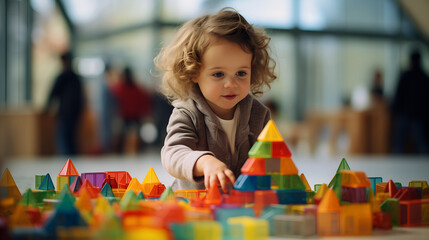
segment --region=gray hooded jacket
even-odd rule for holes
[[[234,154],[231,153],[227,137],[218,120],[215,113],[211,109],[197,86],[192,89],[190,100],[182,101],[177,101],[173,103],[174,109],[170,117],[169,123],[167,127],[167,134],[164,145],[161,151],[161,158],[163,166],[167,172],[176,178],[173,183],[172,187],[174,190],[191,189],[205,189],[203,177],[197,178],[193,176],[193,168],[197,160],[203,155],[210,154],[223,161],[234,174],[236,178],[240,175],[241,168],[247,159],[249,150],[257,140],[257,137],[271,117],[269,109],[253,97],[250,94],[238,103],[239,115],[235,145],[236,150]]]

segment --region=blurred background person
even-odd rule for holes
[[[136,83],[132,69],[129,67],[125,67],[120,77],[120,81],[111,88],[117,102],[118,110],[122,125],[118,142],[119,144],[119,152],[131,152],[136,153],[141,146],[141,142],[139,136],[140,127],[144,118],[151,116],[153,109],[153,101],[150,92]]]
[[[83,86],[80,77],[72,70],[72,55],[69,51],[61,55],[62,70],[57,77],[50,93],[45,109],[49,111],[54,102],[58,102],[58,108],[56,112],[56,143],[57,153],[63,155],[74,155],[78,153],[76,142],[77,131],[84,104],[84,95]]]
[[[97,89],[97,98],[96,109],[98,121],[98,127],[99,151],[102,153],[109,153],[113,151],[114,143],[114,136],[115,128],[114,124],[118,117],[117,108],[117,104],[116,99],[111,90],[110,90],[118,79],[115,69],[108,63],[106,63],[104,68],[104,72],[98,80]]]
[[[422,68],[421,59],[421,52],[417,49],[415,49],[410,52],[408,69],[400,74],[399,79],[393,101],[392,110],[394,119],[393,140],[393,153],[398,154],[406,153],[407,149],[407,144],[411,137],[413,145],[411,151],[416,151],[423,154],[429,153],[429,149],[427,131],[427,127],[429,112],[426,105],[429,101],[429,80],[427,75]]]

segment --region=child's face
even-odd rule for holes
[[[209,46],[202,58],[202,65],[198,76],[193,81],[198,84],[204,97],[217,116],[223,119],[232,119],[236,104],[246,97],[250,89],[252,54],[246,52],[237,44],[224,39],[220,39]]]

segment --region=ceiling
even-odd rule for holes
[[[398,0],[399,3],[403,8],[410,16],[417,26],[419,28],[426,39],[426,41],[429,41],[429,13],[428,15],[429,9],[429,1],[427,0]]]

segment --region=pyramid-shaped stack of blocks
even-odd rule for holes
[[[252,147],[249,152],[249,157],[241,169],[241,174],[234,185],[237,194],[245,194],[250,191],[267,191],[258,194],[272,194],[270,190],[274,190],[277,196],[279,204],[307,204],[307,194],[305,186],[291,157],[292,155],[288,147],[284,141],[273,121],[270,120],[258,137],[257,141]]]

